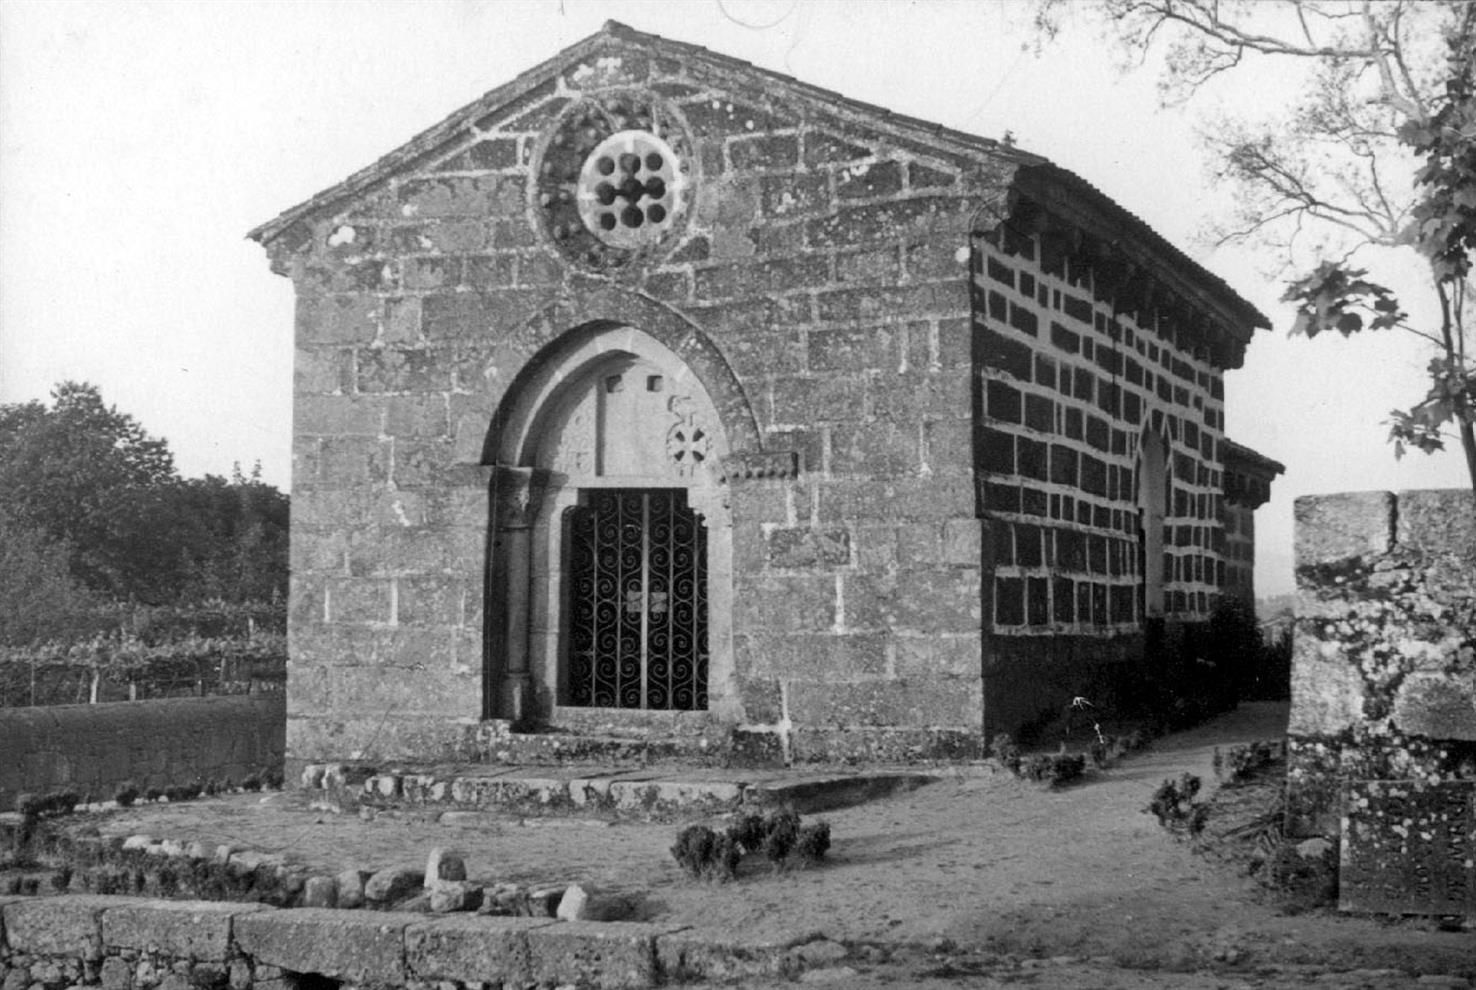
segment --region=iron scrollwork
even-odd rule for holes
[[[706,528],[681,489],[609,489],[590,492],[588,504],[570,510],[571,607],[568,703],[575,706],[697,711],[707,707],[707,673]]]

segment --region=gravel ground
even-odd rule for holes
[[[1441,932],[1428,923],[1347,917],[1326,910],[1290,914],[1245,875],[1243,859],[1206,856],[1165,832],[1143,809],[1157,783],[1187,770],[1213,785],[1213,748],[1285,735],[1286,705],[1257,703],[1170,737],[1075,786],[1055,791],[982,766],[941,771],[939,781],[915,791],[826,814],[834,842],[824,866],[784,873],[747,860],[736,884],[699,883],[685,879],[668,852],[679,823],[576,817],[522,818],[494,813],[438,817],[437,810],[382,813],[372,819],[311,809],[302,792],[237,796],[105,812],[94,822],[105,831],[250,847],[283,854],[331,873],[349,867],[423,866],[431,846],[451,847],[463,853],[472,877],[490,882],[580,882],[641,899],[643,917],[768,940],[817,931],[834,941],[885,947],[871,966],[817,967],[808,978],[832,977],[842,985],[1140,987],[1403,986],[1391,975],[1345,975],[1351,969],[1476,975],[1476,939],[1471,932]],[[1068,958],[1069,962],[1021,969],[1010,960]],[[1120,972],[1116,967],[1172,970],[1173,976]],[[1255,810],[1243,795],[1231,803],[1243,815]],[[1190,975],[1208,965],[1234,972]]]

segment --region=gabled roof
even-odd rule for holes
[[[1024,180],[1038,199],[1057,201],[1080,198],[1099,227],[1110,232],[1111,244],[1133,241],[1177,274],[1180,287],[1245,328],[1247,339],[1251,327],[1269,328],[1271,322],[1218,277],[1195,262],[1137,217],[1078,176],[1044,158],[1000,142],[899,113],[843,95],[699,46],[642,32],[611,19],[602,29],[478,98],[367,167],[250,231],[248,237],[266,246],[299,221],[340,205],[463,137],[467,126],[606,47],[632,46],[661,54],[699,60],[710,68],[745,75],[764,84],[765,89],[808,104],[825,113],[854,117],[873,130],[935,147],[942,154],[1003,160],[1018,166],[1017,181]]]

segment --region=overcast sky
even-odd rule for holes
[[[1011,132],[1018,144],[1084,176],[1220,276],[1271,317],[1276,329],[1256,335],[1243,368],[1227,376],[1228,434],[1287,465],[1259,519],[1258,592],[1264,595],[1291,590],[1292,498],[1318,492],[1460,486],[1465,479],[1457,453],[1395,461],[1381,425],[1389,410],[1420,398],[1427,352],[1411,339],[1289,340],[1289,316],[1264,254],[1205,246],[1195,236],[1225,195],[1207,183],[1189,112],[1159,109],[1153,73],[1119,74],[1111,48],[1083,30],[1036,54],[1029,50],[1029,8],[1011,2],[664,0],[655,3],[584,0],[164,3],[8,0],[0,5],[0,403],[43,398],[63,378],[95,382],[108,400],[169,441],[182,474],[194,477],[260,461],[265,479],[285,489],[290,479],[292,292],[245,231],[355,171],[478,96],[600,28],[605,19],[697,44],[899,111],[993,138]],[[1287,92],[1275,73],[1253,66],[1225,99],[1251,109],[1285,105]]]

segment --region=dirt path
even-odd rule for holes
[[[439,844],[461,850],[474,877],[490,881],[578,881],[646,896],[647,917],[770,940],[813,930],[846,942],[945,944],[1035,956],[1103,957],[1121,964],[1191,968],[1206,961],[1383,964],[1405,953],[1469,954],[1476,973],[1476,938],[1326,914],[1283,916],[1250,881],[1169,836],[1142,809],[1159,781],[1189,770],[1211,783],[1213,747],[1284,735],[1286,706],[1253,704],[1189,732],[1171,736],[1079,786],[1055,792],[985,768],[968,768],[914,792],[823,815],[832,823],[833,842],[827,866],[777,875],[763,863],[747,864],[739,884],[698,884],[685,879],[667,852],[678,825],[576,818],[520,819],[493,815],[459,816],[457,825],[435,822],[437,812],[384,814],[373,820],[306,810],[300,794],[250,795],[113,812],[101,824],[105,831],[224,843],[282,853],[324,870],[423,865],[427,850]],[[1421,971],[1417,957],[1405,969]]]

